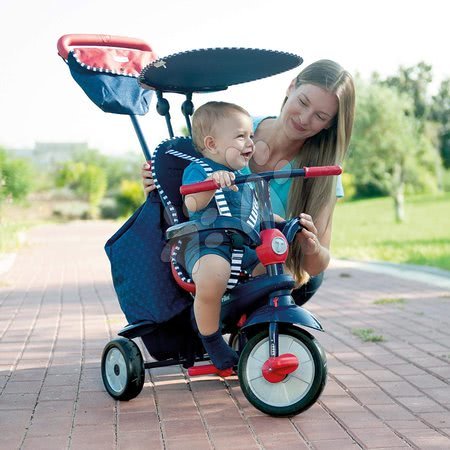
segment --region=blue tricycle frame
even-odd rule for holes
[[[316,402],[324,388],[327,376],[326,356],[315,336],[308,330],[323,331],[321,324],[308,310],[296,305],[290,293],[296,283],[282,268],[290,245],[301,228],[297,218],[275,225],[269,194],[269,182],[276,178],[305,177],[335,175],[340,173],[340,167],[310,168],[262,173],[236,177],[235,184],[254,182],[262,224],[260,231],[233,217],[219,217],[214,223],[214,228],[199,221],[188,221],[182,210],[182,193],[218,188],[206,182],[180,188],[182,172],[191,161],[198,157],[189,137],[174,137],[166,92],[185,95],[182,111],[190,134],[191,128],[190,117],[193,113],[192,94],[199,92],[215,92],[233,85],[271,76],[296,67],[302,63],[302,58],[288,53],[258,49],[224,48],[193,50],[158,59],[149,45],[138,39],[114,36],[76,34],[62,36],[58,42],[58,53],[68,65],[74,78],[91,100],[105,112],[129,115],[146,159],[150,164],[157,189],[150,194],[145,202],[106,244],[105,249],[110,260],[114,287],[128,323],[104,348],[101,364],[103,382],[108,393],[117,400],[131,400],[142,391],[146,369],[181,364],[191,376],[205,374],[231,375],[236,368],[224,371],[202,362],[210,360],[198,337],[192,309],[195,287],[182,267],[182,246],[193,236],[218,231],[229,235],[233,240],[258,249],[265,259],[266,274],[252,278],[243,273],[237,286],[226,292],[222,300],[221,313],[222,334],[230,334],[229,343],[240,355],[237,372],[242,390],[248,400],[262,412],[276,416],[292,416],[305,410]],[[157,112],[165,118],[170,138],[164,141],[150,153],[136,116],[146,114],[154,92],[157,98]],[[141,338],[154,361],[145,361],[134,338]]]

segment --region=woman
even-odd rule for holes
[[[255,154],[249,165],[251,171],[255,173],[307,166],[316,166],[342,164],[348,148],[353,124],[355,99],[354,83],[351,75],[335,62],[328,60],[320,60],[303,69],[289,86],[278,117],[267,117],[254,119],[254,128]],[[279,182],[272,182],[270,187],[274,213],[286,218],[300,216],[303,229],[297,236],[291,247],[287,264],[300,287],[291,292],[298,306],[304,303],[318,290],[323,278],[323,273],[330,261],[330,246],[332,227],[332,217],[337,197],[342,196],[342,186],[340,180],[335,177],[308,178],[297,178]],[[142,174],[146,195],[155,188],[148,164],[144,164]]]

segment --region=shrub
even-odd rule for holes
[[[120,216],[126,216],[130,215],[141,205],[145,198],[141,184],[135,181],[122,180],[119,191],[115,198]]]
[[[353,198],[355,196],[356,192],[355,180],[354,175],[350,173],[344,172],[342,175],[342,182],[344,190],[344,200],[349,200]]]

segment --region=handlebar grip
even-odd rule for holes
[[[187,195],[202,192],[217,190],[220,186],[214,179],[210,179],[205,181],[180,186],[180,191],[181,195]]]
[[[70,49],[73,46],[96,46],[119,47],[147,51],[152,51],[152,48],[145,42],[139,39],[127,37],[109,35],[95,34],[68,34],[60,37],[57,43],[58,54],[63,58],[67,60]]]
[[[303,168],[305,172],[305,178],[318,177],[323,176],[340,175],[342,172],[342,167],[337,165],[335,166],[325,166],[309,167],[305,167]]]

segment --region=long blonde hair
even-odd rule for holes
[[[311,84],[322,88],[336,95],[338,100],[338,111],[330,127],[307,139],[292,162],[293,168],[300,168],[306,166],[316,166],[342,164],[347,151],[352,131],[354,115],[355,95],[353,80],[350,74],[339,65],[331,60],[320,60],[313,63],[300,72],[296,79],[295,85],[296,89],[303,84]],[[320,212],[334,204],[333,198],[336,194],[336,184],[335,177],[308,178],[293,178],[288,199],[287,214],[290,218],[298,216],[301,212],[310,214],[315,221]],[[302,268],[304,256],[299,243],[295,240],[290,249],[287,265],[300,285],[308,282],[309,276]],[[327,221],[331,220],[332,211]],[[287,98],[284,99],[283,106],[286,102]]]

